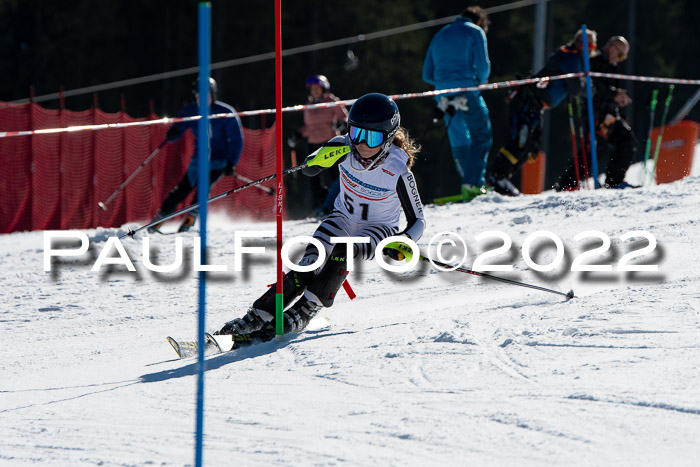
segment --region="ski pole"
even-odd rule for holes
[[[265,192],[269,195],[273,195],[274,193],[274,189],[270,187],[263,186],[256,183],[255,187]],[[237,173],[233,175],[240,180],[245,183],[251,183],[254,181]]]
[[[349,146],[343,145],[341,146],[325,146],[318,150],[313,158],[308,161],[301,164],[284,170],[281,175],[285,175],[297,172],[309,166],[316,166],[326,168],[333,166],[337,161],[351,151]],[[190,206],[151,222],[134,230],[128,229],[127,233],[119,237],[119,240],[127,236],[134,238],[135,234],[142,230],[162,222],[165,222],[182,214],[195,210],[199,208],[199,202]],[[267,176],[230,190],[208,199],[207,204],[243,190],[252,186],[260,185],[265,182],[276,178],[276,173]]]
[[[199,208],[199,202],[175,212],[164,217],[151,222],[134,230],[129,229],[127,233],[119,237],[121,239],[127,236],[134,237],[135,234],[142,230],[162,222],[165,222],[182,214],[195,210]],[[227,191],[208,199],[207,204],[217,200],[221,199],[250,187],[258,185],[272,179],[276,178],[276,174],[272,174],[257,180]],[[307,166],[307,164],[301,164],[301,165],[287,169],[282,173],[285,175],[301,170]]]
[[[583,164],[586,189],[590,189],[589,180],[590,175],[588,167],[587,157],[585,145],[585,135],[584,131],[582,115],[580,97],[577,96],[575,99],[577,116],[579,123],[579,136],[581,148],[581,153]]]
[[[654,121],[655,109],[657,104],[658,90],[654,89],[651,94],[650,107],[650,113],[648,137],[647,138],[644,157],[643,173],[642,184],[646,186],[647,176],[647,166],[651,148],[651,143],[652,133],[654,125]]]
[[[661,124],[659,132],[657,139],[654,158],[649,176],[649,184],[653,181],[655,174],[656,166],[658,159],[661,144],[666,120],[672,96],[674,85],[670,85],[667,96],[665,100],[664,109],[662,115]]]
[[[141,164],[119,187],[118,189],[103,202],[98,202],[98,206],[105,211],[107,210],[107,205],[125,188],[127,184],[131,182],[136,175],[156,156],[167,142],[167,139],[164,139],[159,145]]]
[[[431,262],[434,265],[449,269],[455,271],[461,272],[491,279],[510,284],[534,289],[559,295],[565,296],[567,301],[575,297],[574,291],[563,292],[543,287],[525,283],[492,275],[485,273],[472,270],[468,268],[459,267],[455,268],[454,266],[427,258],[419,254],[419,260]],[[410,246],[400,242],[391,242],[386,245],[385,248],[394,250],[400,253],[407,261],[411,260],[413,254]]]
[[[574,166],[575,170],[576,186],[576,190],[579,190],[581,188],[580,183],[579,163],[576,139],[576,132],[574,123],[574,119],[572,99],[569,97],[568,107],[569,121],[569,125],[571,138],[573,158]]]
[[[461,272],[491,279],[510,284],[534,289],[564,296],[567,301],[575,297],[573,289],[566,293],[539,286],[525,283],[500,277],[462,267],[455,268],[452,266],[438,261],[432,260],[432,264],[442,267],[449,268],[455,271]],[[430,260],[420,255],[420,260],[425,261],[430,261]]]

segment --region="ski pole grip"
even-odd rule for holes
[[[341,158],[352,151],[348,145],[342,145],[338,146],[328,145],[329,146],[324,146],[318,150],[312,159],[307,162],[307,166],[317,166],[325,168],[331,167]]]

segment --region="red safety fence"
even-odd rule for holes
[[[0,138],[0,233],[31,230],[62,229],[84,229],[98,227],[118,227],[128,222],[144,222],[152,218],[169,192],[183,177],[193,151],[193,135],[189,132],[176,143],[167,144],[109,204],[104,212],[96,203],[106,200],[141,164],[164,139],[168,124],[105,129],[97,131],[83,131]],[[144,121],[160,118],[154,114],[138,120],[123,112],[106,113],[98,109],[78,111],[44,109],[37,104],[11,104],[0,102],[0,130],[7,131],[26,129],[35,130],[83,125]],[[261,130],[243,129],[245,142],[237,172],[253,180],[275,173],[275,132],[274,127]],[[210,204],[212,212],[225,212],[232,217],[260,221],[272,221],[274,217],[274,198],[255,188],[250,188]],[[212,188],[211,197],[245,183],[234,177],[224,177]],[[194,197],[192,193],[177,209],[192,205]]]

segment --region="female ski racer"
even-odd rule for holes
[[[340,192],[335,201],[334,210],[320,224],[312,236],[324,246],[327,259],[321,268],[307,272],[290,271],[283,276],[284,322],[284,333],[302,331],[322,307],[330,307],[347,274],[346,263],[347,243],[331,243],[331,237],[366,237],[370,243],[354,243],[353,258],[373,260],[376,247],[381,240],[399,233],[400,208],[404,211],[408,226],[400,233],[416,241],[422,236],[425,226],[422,205],[413,174],[410,170],[419,148],[400,124],[400,115],[396,103],[387,96],[379,93],[370,93],[359,98],[350,109],[348,123],[348,133],[331,139],[326,146],[349,146],[350,151],[337,163],[340,177]],[[245,342],[257,337],[268,340],[275,336],[275,308],[276,284],[255,301],[244,317],[231,320],[216,334],[233,335],[235,342]],[[304,266],[315,263],[319,256],[317,248],[310,242],[299,265]],[[304,168],[303,173],[309,176],[317,176],[323,169],[315,165]],[[400,260],[395,250],[385,250],[386,254]],[[307,157],[308,162],[319,151]],[[301,298],[287,308],[302,293]]]

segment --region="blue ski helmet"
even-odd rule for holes
[[[325,91],[330,91],[330,83],[328,79],[323,75],[318,75],[313,75],[308,77],[305,82],[305,86],[308,88],[313,84],[317,84],[321,86]]]
[[[348,135],[355,160],[363,166],[365,171],[377,166],[385,159],[389,152],[400,124],[400,114],[396,103],[386,95],[378,93],[369,93],[356,100],[350,110],[348,118]],[[356,150],[354,145],[364,142],[370,147],[379,147],[379,152],[370,159],[363,159]]]

